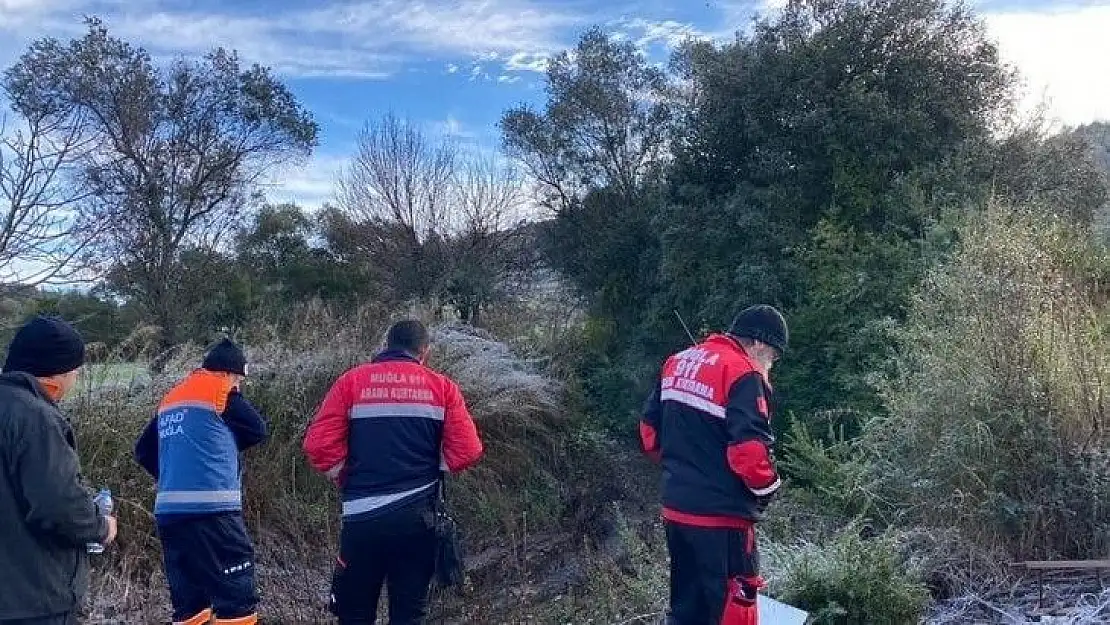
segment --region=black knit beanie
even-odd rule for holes
[[[739,338],[749,338],[761,341],[784,353],[787,348],[789,340],[789,333],[784,316],[774,307],[767,305],[756,305],[742,310],[735,318],[728,332],[731,336]]]
[[[246,376],[247,372],[247,363],[245,353],[234,343],[228,339],[224,339],[211,348],[206,355],[202,364],[202,368],[215,372],[225,372]]]
[[[69,324],[58,317],[37,316],[19,329],[9,345],[7,354],[3,367],[3,372],[23,372],[38,377],[48,377],[67,373],[77,369],[84,364],[85,352],[84,342],[78,332]]]

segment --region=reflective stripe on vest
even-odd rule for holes
[[[222,503],[241,503],[241,491],[224,490],[220,491],[164,491],[156,494],[156,504],[195,504]]]
[[[365,497],[343,502],[342,507],[343,517],[363,514],[402,500],[427,490],[436,484],[436,482],[431,483],[414,489],[401,492],[382,495],[378,495]]]
[[[351,419],[358,419],[392,417],[408,417],[425,418],[444,422],[445,411],[443,407],[427,404],[371,403],[373,404],[357,404],[352,407],[349,415]]]
[[[726,408],[691,393],[673,389],[666,389],[661,392],[660,397],[660,401],[674,401],[722,419],[726,418]]]

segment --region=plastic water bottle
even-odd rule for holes
[[[110,516],[113,509],[113,501],[110,490],[106,488],[102,488],[98,492],[93,501],[98,513],[102,516]],[[87,543],[87,552],[96,554],[104,552],[105,546],[100,543]]]

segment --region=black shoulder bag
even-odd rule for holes
[[[464,562],[457,525],[447,509],[445,491],[447,474],[442,472],[437,487],[437,494],[434,505],[434,531],[436,540],[435,577],[438,585],[443,588],[452,587],[461,587],[464,575]]]

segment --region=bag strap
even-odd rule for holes
[[[437,484],[437,495],[435,499],[435,504],[437,511],[445,511],[446,507],[446,485],[448,473],[445,471],[440,471],[440,475]]]

